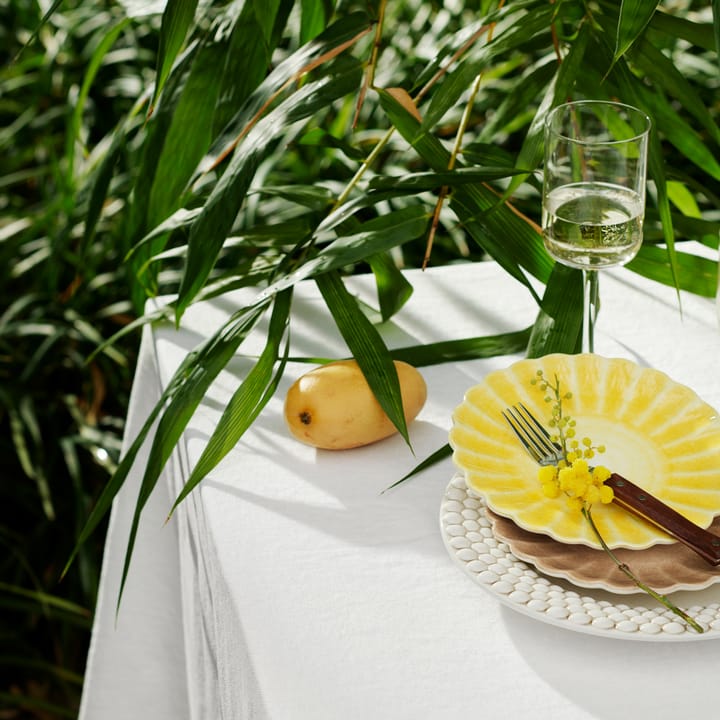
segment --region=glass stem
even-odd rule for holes
[[[594,353],[594,329],[597,312],[598,294],[598,272],[595,270],[583,269],[583,319],[582,342],[582,353]]]

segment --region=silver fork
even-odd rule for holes
[[[614,490],[614,499],[618,504],[661,529],[694,551],[710,564],[716,566],[720,565],[720,537],[700,527],[643,489],[615,472],[604,482]],[[561,447],[552,441],[551,436],[545,428],[521,402],[501,412],[503,416],[529,455],[540,465],[556,465],[564,457]]]
[[[502,411],[503,416],[523,446],[533,459],[541,465],[557,465],[564,457],[561,447],[552,441],[551,436],[545,428],[521,402]]]

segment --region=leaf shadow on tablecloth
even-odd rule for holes
[[[561,696],[571,701],[591,716],[600,720],[625,720],[629,718],[646,718],[674,720],[687,714],[687,697],[693,695],[692,706],[710,708],[717,705],[717,688],[706,684],[704,674],[695,672],[694,668],[717,664],[717,645],[712,641],[666,642],[627,640],[601,637],[563,629],[534,620],[503,606],[502,611],[505,630],[530,669]],[[540,707],[537,717],[541,720],[552,715],[543,715]]]

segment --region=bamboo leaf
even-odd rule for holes
[[[116,41],[119,36],[132,21],[128,18],[124,18],[109,29],[93,53],[89,63],[77,98],[74,104],[70,126],[66,141],[67,177],[68,187],[75,187],[75,160],[76,154],[75,145],[79,142],[83,114],[90,89],[105,57]]]
[[[382,320],[387,321],[405,304],[412,294],[413,290],[412,286],[407,280],[395,263],[388,252],[371,255],[368,260],[372,271],[375,278]]]
[[[302,0],[301,5],[301,27],[300,34],[301,42],[305,43],[311,40],[319,34],[325,28],[330,8],[325,0]]]
[[[250,4],[252,13],[256,18],[261,38],[267,43],[272,36],[275,24],[275,20],[280,4],[280,0],[253,0]]]
[[[152,442],[134,512],[125,557],[119,590],[117,607],[119,608],[128,574],[138,528],[143,509],[155,486],[165,465],[187,424],[205,395],[211,383],[227,364],[239,345],[258,321],[270,301],[264,300],[237,313],[197,351],[187,357],[168,385],[174,389],[158,422]]]
[[[232,3],[221,23],[232,23],[232,28],[227,45],[227,51],[218,67],[222,67],[220,88],[212,127],[213,137],[217,136],[231,121],[237,111],[265,79],[268,67],[272,65],[274,52],[280,37],[275,28],[284,24],[288,12],[279,5],[288,6],[287,2],[280,3],[276,0],[270,2],[256,1],[244,3],[239,16],[236,20],[237,11]],[[242,68],[242,72],[238,72],[237,68]]]
[[[712,0],[713,25],[714,48],[716,53],[720,58],[720,0]]]
[[[492,167],[472,168],[469,167],[443,171],[411,173],[401,176],[379,176],[372,179],[369,184],[369,190],[374,191],[396,190],[398,194],[432,191],[444,186],[453,187],[504,178],[527,173],[527,169],[519,169],[511,167]]]
[[[667,189],[667,182],[665,171],[664,153],[658,135],[658,125],[662,125],[662,129],[667,133],[667,128],[663,122],[664,117],[658,118],[654,101],[659,99],[657,95],[649,93],[630,71],[623,58],[615,67],[618,81],[625,94],[634,105],[646,112],[651,118],[653,122],[649,140],[648,153],[648,173],[654,182],[656,193],[656,204],[661,221],[664,239],[667,246],[667,254],[673,274],[677,276],[677,264],[673,223]],[[678,300],[680,303],[680,296],[676,278],[675,285],[678,290]]]
[[[394,349],[390,351],[393,359],[402,360],[416,367],[420,367],[451,362],[457,362],[474,359],[495,357],[499,355],[508,355],[525,352],[527,348],[532,328],[527,328],[519,331],[490,336],[453,340]]]
[[[383,490],[381,495],[389,490],[394,488],[424,470],[442,461],[447,458],[452,456],[453,451],[451,445],[447,444],[432,453],[404,476]]]
[[[95,234],[97,224],[100,218],[110,185],[116,164],[125,147],[125,137],[124,133],[116,131],[113,135],[110,147],[90,182],[91,188],[82,241],[81,253],[85,254]]]
[[[422,126],[425,131],[433,128],[456,103],[472,84],[476,77],[488,67],[496,56],[515,51],[533,40],[536,35],[547,32],[550,27],[553,9],[551,4],[527,3],[524,8],[520,7],[521,3],[511,3],[510,11],[520,13],[521,21],[507,25],[501,34],[479,51],[462,59],[458,65],[443,81],[442,85],[434,91],[429,107],[424,111]]]
[[[720,143],[720,131],[713,117],[702,98],[693,86],[678,69],[672,61],[651,42],[647,39],[641,38],[636,44],[631,57],[633,63],[649,78],[659,87],[679,102],[683,108],[693,115],[708,132],[716,143]]]
[[[163,88],[172,67],[183,45],[197,8],[198,0],[168,0],[163,15],[159,43],[156,71],[156,83],[154,95],[152,99],[150,111],[152,111]]]
[[[216,103],[219,93],[222,76],[217,70],[227,52],[227,40],[218,41],[212,40],[201,44],[197,50],[181,94],[174,106],[172,117],[164,135],[162,151],[156,163],[149,201],[153,221],[163,220],[173,213],[182,203],[187,183],[212,141],[211,133]]]
[[[177,321],[205,283],[214,264],[217,256],[238,212],[259,164],[275,147],[275,141],[284,133],[287,126],[311,115],[356,87],[360,77],[359,67],[355,67],[353,72],[348,72],[346,67],[341,74],[328,76],[303,86],[256,124],[235,151],[226,170],[212,191],[200,215],[191,227],[188,245],[188,256],[179,292],[176,310]]]
[[[581,346],[582,330],[583,287],[581,271],[556,263],[545,290],[539,315],[533,328],[527,351],[527,357],[533,358],[556,352],[567,353],[577,353]]]
[[[426,230],[428,217],[424,208],[413,205],[373,219],[360,225],[360,231],[352,235],[338,237],[315,256],[301,265],[298,269],[274,282],[263,293],[270,295],[293,285],[300,281],[365,260],[377,253],[391,249],[420,236]]]
[[[658,4],[658,0],[622,0],[617,28],[613,63],[617,62],[630,48],[644,30],[654,15]]]
[[[292,291],[288,290],[276,295],[272,314],[267,335],[267,344],[259,359],[242,382],[228,403],[214,431],[183,488],[170,510],[168,518],[185,498],[237,443],[243,434],[257,417],[275,391],[285,366],[285,361],[281,362],[277,371],[273,375],[273,368],[279,358],[279,349],[287,328]]]
[[[457,187],[451,197],[450,205],[473,238],[510,274],[527,287],[533,296],[537,297],[534,289],[523,272],[523,267],[543,282],[548,278],[553,262],[544,249],[539,228],[501,201],[499,195],[485,185],[472,184]],[[380,91],[381,103],[396,128],[431,167],[437,171],[444,171],[448,164],[449,154],[439,141],[420,127],[416,120],[388,95]]]
[[[149,433],[166,404],[175,392],[183,374],[194,360],[194,356],[188,355],[164,391],[135,438],[128,448],[115,471],[92,508],[83,526],[62,572],[61,577],[65,576],[84,543],[86,542],[109,511],[115,497],[122,487],[135,460]]]
[[[478,138],[480,142],[490,143],[501,133],[517,130],[516,124],[521,117],[528,113],[528,108],[534,107],[537,97],[543,93],[544,89],[550,87],[557,70],[557,65],[554,59],[543,58],[538,66],[532,66],[518,78],[517,82],[510,88],[497,109],[480,128]],[[463,156],[467,159],[468,146],[463,149]],[[497,146],[490,146],[498,150]]]
[[[199,169],[199,174],[215,167],[226,157],[249,130],[278,100],[290,84],[299,84],[308,73],[337,57],[370,31],[367,15],[363,13],[350,13],[337,21],[313,41],[303,46],[275,67],[232,117],[214,141]]]
[[[713,26],[715,24],[696,22],[684,16],[663,11],[658,8],[650,22],[650,28],[667,36],[673,44],[680,40],[685,40],[690,44],[702,49],[710,51],[716,51]],[[718,0],[712,0],[714,7]]]
[[[636,257],[629,263],[627,267],[638,274],[657,282],[702,296],[714,299],[718,285],[718,266],[717,261],[702,257],[689,253],[676,252],[674,265],[670,262],[666,249],[656,246],[644,245]]]
[[[336,324],[380,405],[410,447],[410,442],[404,413],[400,388],[397,372],[389,352],[377,330],[361,311],[356,301],[347,290],[337,272],[333,271],[318,276],[315,280]]]
[[[547,113],[555,106],[566,101],[570,94],[583,67],[583,62],[590,34],[589,24],[585,24],[580,29],[565,58],[559,66],[556,76],[549,84],[539,107],[524,138],[516,163],[520,166],[532,171],[542,163],[544,149],[544,124]],[[527,176],[514,177],[505,194],[508,198]]]

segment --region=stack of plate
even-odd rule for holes
[[[458,472],[448,487],[441,507],[441,527],[448,551],[473,578],[507,604],[537,618],[573,629],[640,639],[696,639],[720,636],[720,589],[712,586],[720,580],[720,568],[715,568],[653,526],[614,504],[593,506],[593,516],[606,542],[643,582],[662,593],[691,592],[677,599],[708,630],[700,636],[679,618],[643,592],[625,575],[600,547],[582,514],[568,508],[564,498],[550,499],[543,494],[537,478],[538,467],[521,446],[501,414],[508,407],[522,401],[538,419],[548,420],[552,405],[538,385],[531,382],[540,369],[549,381],[559,380],[562,393],[571,392],[562,409],[575,420],[578,434],[607,449],[594,460],[636,483],[702,527],[720,528],[720,420],[716,412],[690,389],[671,380],[667,375],[623,359],[609,359],[594,355],[553,355],[517,362],[506,370],[490,373],[481,384],[470,388],[454,414],[450,439]]]

